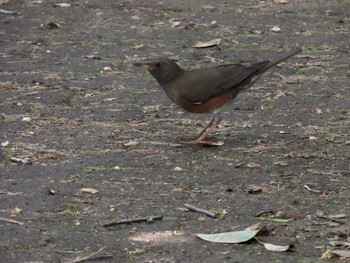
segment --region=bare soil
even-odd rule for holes
[[[66,1],[70,6],[56,6],[60,1],[10,0],[0,8],[16,12],[0,16],[0,262],[78,262],[85,257],[90,262],[323,262],[322,256],[330,262],[340,261],[336,256],[329,257],[330,240],[349,241],[350,225],[350,155],[349,16],[350,4],[349,0],[317,1],[292,0],[282,1],[210,1],[86,0]],[[185,114],[169,101],[154,79],[146,72],[132,66],[133,61],[159,55],[175,58],[186,69],[240,61],[248,62],[268,59],[297,46],[304,48],[302,53],[269,71],[250,91],[240,95],[233,106],[222,113],[223,121],[214,138],[225,142],[221,148],[182,144],[178,136],[196,134],[212,116]],[[196,237],[196,233],[216,233],[243,229],[259,222],[264,230],[259,238],[275,244],[294,244],[294,250],[287,252],[270,252],[255,240],[242,244],[220,244],[203,241]],[[113,221],[162,215],[164,219],[151,223],[136,223],[105,228],[103,224]],[[186,203],[224,215],[216,219],[184,210]],[[222,38],[219,48],[193,49],[195,42]],[[22,165],[11,162],[11,157],[29,158],[33,165]],[[294,220],[284,223],[258,219],[259,215]],[[98,193],[91,193],[83,188],[97,189]],[[277,25],[281,32],[270,31]]]

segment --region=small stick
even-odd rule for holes
[[[184,206],[188,209],[195,212],[202,213],[210,217],[215,218],[217,217],[217,213],[210,211],[206,210],[193,206],[189,204],[185,204]]]
[[[84,257],[78,256],[76,259],[65,262],[68,263],[78,263],[87,261],[92,260],[104,258],[108,258],[112,257],[111,255],[101,256],[95,256],[105,249],[105,247],[102,247],[102,248],[95,252],[89,255]]]
[[[103,227],[107,227],[116,225],[127,224],[137,223],[142,222],[153,223],[155,221],[162,220],[163,218],[163,216],[151,216],[149,217],[139,218],[129,219],[121,220],[108,223],[104,224]]]
[[[0,217],[0,221],[3,221],[15,224],[23,225],[25,223],[17,221],[16,220],[8,219]]]

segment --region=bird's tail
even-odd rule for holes
[[[298,48],[298,49],[293,50],[277,58],[272,60],[269,62],[264,66],[257,71],[257,75],[260,75],[265,72],[272,67],[276,65],[301,52],[302,52],[302,49]]]

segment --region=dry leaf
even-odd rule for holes
[[[15,207],[15,208],[11,210],[11,218],[16,218],[22,211],[23,210],[17,207]]]
[[[222,39],[214,39],[209,41],[203,42],[199,42],[192,46],[192,47],[197,48],[204,48],[208,47],[217,46],[220,44],[221,40]]]
[[[247,190],[248,194],[257,194],[262,192],[262,187],[258,186],[256,186],[252,185],[254,186],[249,186],[251,187]]]
[[[273,27],[269,30],[274,33],[280,33],[282,31],[280,27],[276,26]]]
[[[3,141],[5,142],[1,142],[1,146],[4,147],[6,147],[9,143],[9,141]]]
[[[275,3],[282,4],[287,4],[288,1],[286,0],[274,0]]]
[[[343,258],[350,258],[350,250],[332,250],[331,253]]]
[[[282,246],[280,245],[276,245],[268,243],[261,242],[267,250],[271,251],[284,252],[290,249],[291,247],[291,245],[286,245]]]
[[[260,165],[256,163],[251,162],[249,163],[245,166],[253,169],[261,169],[261,166]]]
[[[272,164],[282,166],[286,166],[289,164],[287,162],[283,161],[279,161],[275,162]]]
[[[93,188],[84,188],[80,189],[80,191],[86,193],[95,194],[99,192],[99,191]]]
[[[338,241],[329,241],[329,244],[333,246],[342,246],[350,248],[350,242]]]
[[[322,114],[322,110],[318,108],[315,109],[316,114],[319,114],[317,115]]]
[[[172,22],[171,23],[171,27],[177,27],[182,23],[178,21],[174,21]]]
[[[68,3],[58,3],[53,5],[56,7],[69,7],[72,5]]]
[[[124,146],[134,146],[139,144],[138,141],[131,141],[129,142],[124,144]]]

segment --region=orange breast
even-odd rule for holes
[[[214,96],[204,101],[199,104],[194,104],[183,99],[184,98],[177,97],[174,101],[178,106],[184,109],[189,112],[194,113],[212,113],[219,109],[232,100],[237,96],[241,89],[235,88],[232,89],[226,92],[216,96]]]

